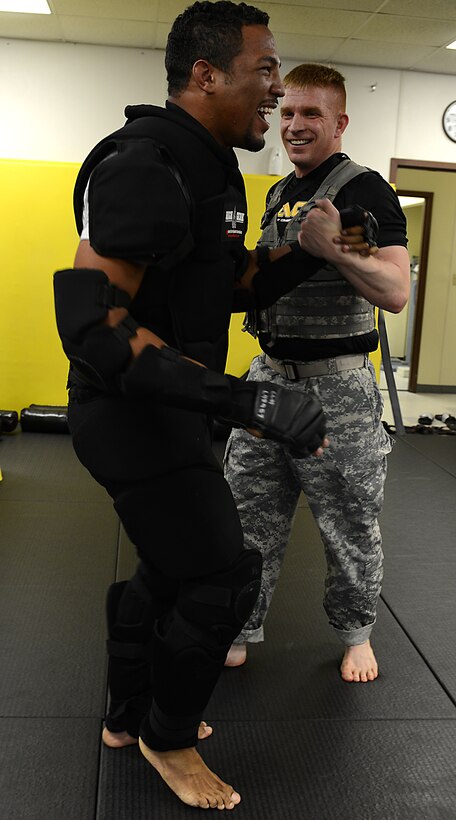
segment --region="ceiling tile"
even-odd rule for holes
[[[315,0],[313,5],[297,0],[288,4],[264,2],[259,3],[262,10],[270,15],[270,26],[275,35],[279,31],[287,31],[295,33],[331,35],[334,29],[335,34],[340,36],[349,33],[362,22],[369,18],[369,14],[356,11],[334,11],[335,3],[349,4],[351,9],[351,0],[325,0],[329,8],[324,8]],[[171,23],[188,5],[184,0],[159,0],[158,21]],[[378,0],[368,0],[369,5],[378,5]],[[355,5],[363,6],[363,0],[354,0]],[[342,24],[344,31],[340,32]],[[340,15],[344,18],[342,23]]]
[[[62,34],[59,22],[57,17],[53,15],[41,15],[1,13],[0,22],[0,36],[4,38],[47,40],[58,40],[62,39]]]
[[[440,73],[456,75],[456,51],[454,50],[440,49],[429,56],[425,56],[414,63],[412,67],[418,71]],[[456,96],[456,86],[455,88],[455,98]]]
[[[328,9],[304,8],[298,6],[262,4],[262,8],[270,14],[270,28],[276,36],[278,32],[288,32],[296,34],[313,35],[322,35],[344,37],[349,35],[369,19],[369,14],[357,12],[332,10]]]
[[[271,27],[282,59],[329,62],[443,73],[456,76],[456,53],[442,48],[456,37],[456,0],[287,0],[286,4],[278,0],[269,0],[259,5],[271,16]],[[53,14],[48,16],[0,13],[0,36],[9,40],[18,39],[80,42],[90,44],[127,46],[137,48],[165,48],[172,21],[189,5],[189,0],[51,0]]]
[[[287,0],[287,5],[296,5],[306,9],[340,9],[350,11],[359,11],[372,13],[384,4],[379,0],[291,0]],[[265,5],[284,5],[283,0],[268,0],[267,4],[260,2],[261,9],[265,9]]]
[[[420,59],[433,54],[435,50],[431,47],[403,46],[399,49],[396,44],[388,44],[356,39],[349,39],[332,55],[331,59],[346,64],[386,67],[405,69]]]
[[[410,43],[417,45],[440,46],[449,42],[452,36],[456,40],[456,22],[424,19],[420,19],[382,14],[377,14],[357,33],[358,39],[364,39],[405,44]]]
[[[70,42],[94,44],[99,43],[102,36],[104,45],[144,48],[155,48],[156,36],[156,23],[150,23],[137,21],[111,20],[108,31],[106,31],[106,19],[92,18],[89,29],[85,18],[67,16],[62,16],[60,20],[65,39]]]
[[[52,6],[57,15],[80,17],[108,18],[115,20],[131,20],[156,21],[158,12],[159,0],[124,0],[52,0]]]
[[[424,0],[390,0],[387,4],[381,8],[381,12],[390,15],[398,15],[409,16],[413,18],[425,18],[447,20],[456,20],[456,5],[455,0]]]
[[[341,38],[319,37],[307,37],[300,34],[282,33],[279,32],[275,37],[277,49],[282,61],[287,58],[304,62],[325,62],[331,59],[333,52],[345,41]]]

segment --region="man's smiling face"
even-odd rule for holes
[[[241,52],[232,62],[229,73],[224,74],[214,69],[214,74],[222,75],[222,85],[218,92],[217,117],[211,130],[222,144],[244,148],[251,151],[258,151],[265,145],[264,135],[270,126],[266,118],[277,106],[278,98],[283,96],[283,87],[279,72],[280,63],[272,34],[266,26],[253,25],[243,27],[243,47]]]
[[[304,176],[316,168],[330,156],[341,150],[341,137],[348,123],[348,117],[344,112],[340,93],[333,87],[308,86],[302,89],[287,87],[282,103],[280,128],[282,140],[290,160],[295,166],[297,176]]]

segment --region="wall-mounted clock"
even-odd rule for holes
[[[454,142],[456,142],[456,101],[453,101],[448,105],[443,114],[442,121],[443,130],[447,136]]]

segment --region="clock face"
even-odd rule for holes
[[[456,101],[452,101],[447,107],[444,112],[442,120],[443,129],[446,135],[454,142],[456,142]]]

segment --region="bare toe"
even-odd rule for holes
[[[241,644],[233,644],[228,652],[224,665],[227,667],[237,667],[242,665],[246,662],[247,654],[247,647],[245,643]]]
[[[378,675],[378,665],[372,648],[369,640],[362,644],[353,646],[347,646],[344,655],[341,666],[341,676],[344,681],[351,682],[366,682],[375,680]]]
[[[205,721],[201,721],[199,726],[198,733],[198,738],[199,740],[203,740],[211,736],[213,732],[213,727],[209,726]]]

